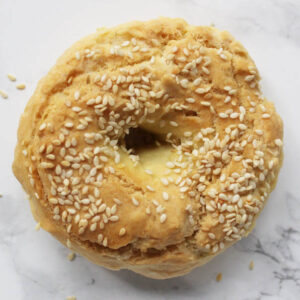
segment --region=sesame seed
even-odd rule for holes
[[[139,201],[133,197],[131,199],[133,204],[136,206],[139,206]]]
[[[180,85],[184,88],[187,88],[188,86],[189,81],[187,79],[183,79],[180,81]]]
[[[210,232],[209,231],[208,235],[210,239],[215,239],[216,238],[215,235],[216,234],[214,234]]]
[[[223,53],[220,53],[219,55],[221,59],[226,60],[227,60],[227,56]]]
[[[80,91],[75,91],[74,94],[74,98],[76,101],[79,100],[80,96]]]
[[[187,57],[189,55],[189,51],[185,48],[184,47],[183,52]]]
[[[167,178],[161,178],[161,182],[166,186],[170,183],[169,182]]]
[[[40,222],[38,222],[35,227],[35,230],[38,231],[40,230],[41,226]]]
[[[16,82],[16,76],[10,73],[8,75],[7,73],[7,78],[8,76],[9,80],[14,82],[15,80]]]
[[[98,243],[101,243],[103,239],[103,234],[99,234],[97,237]]]
[[[167,162],[166,165],[168,168],[174,168],[175,167],[174,163],[171,162]]]
[[[218,273],[216,277],[216,281],[219,282],[222,280],[222,273]]]
[[[181,187],[180,190],[181,193],[185,193],[188,189],[188,187],[184,186],[185,187]]]
[[[149,191],[154,192],[156,190],[154,188],[148,185],[146,187]]]
[[[49,202],[53,204],[58,204],[58,200],[57,199],[52,197],[53,198],[49,198]]]
[[[252,260],[249,264],[249,270],[253,270],[254,268],[254,263]]]
[[[211,104],[209,102],[205,101],[201,101],[200,104],[204,106],[210,106]]]
[[[162,195],[162,196],[165,201],[169,200],[169,194],[167,192],[163,192]]]
[[[206,93],[206,89],[202,88],[198,88],[194,91],[198,94],[202,94]]]
[[[169,124],[174,127],[178,127],[178,123],[177,123],[174,121],[170,121]]]
[[[198,78],[193,81],[193,85],[196,86],[197,86],[201,83],[202,79],[203,78],[198,77],[200,78]]]
[[[275,139],[275,142],[274,140],[275,145],[278,145],[276,146],[281,147],[283,144],[281,140],[282,139]]]
[[[239,113],[235,112],[230,114],[230,118],[234,119],[239,117]]]
[[[126,229],[123,227],[122,227],[119,232],[119,236],[124,236],[126,233]]]
[[[186,100],[185,98],[186,102],[191,103],[195,103],[195,99],[193,98],[186,98]]]
[[[39,128],[39,131],[42,131],[46,128],[47,124],[46,123],[42,123]]]
[[[40,162],[40,167],[46,169],[50,169],[54,167],[54,164],[53,163],[43,162],[41,164]]]
[[[69,253],[68,253],[67,257],[69,261],[73,261],[74,260],[76,255],[74,254],[76,253],[71,252]]]
[[[245,76],[244,80],[247,82],[248,82],[252,81],[255,77],[255,75],[249,75]]]
[[[176,46],[175,45],[172,49],[172,52],[175,53],[178,51],[178,47]]]
[[[219,222],[220,224],[224,223],[225,219],[223,215],[221,213],[219,216]]]
[[[68,248],[71,248],[72,246],[71,242],[68,238],[66,244]]]
[[[262,118],[265,119],[266,119],[270,118],[270,114],[266,113],[264,113],[263,115],[262,113]]]
[[[119,216],[115,215],[113,216],[112,216],[108,219],[112,222],[115,222],[119,220]]]
[[[1,95],[3,99],[7,99],[8,98],[8,94],[4,91],[0,89],[0,95]]]
[[[154,174],[153,173],[151,170],[147,169],[145,169],[145,173],[149,174],[150,175]]]
[[[203,72],[208,75],[210,74],[210,71],[204,66],[203,65],[202,70]]]
[[[76,296],[68,296],[67,295],[66,300],[77,300]]]
[[[226,113],[225,113],[219,113],[219,117],[224,119],[229,117],[228,116]]]
[[[26,87],[26,85],[24,84],[20,84],[16,85],[16,88],[20,90],[24,90]]]
[[[72,122],[68,122],[63,125],[67,128],[72,128],[73,127],[73,123]]]
[[[107,237],[105,237],[102,244],[103,244],[104,247],[107,247],[108,243]]]
[[[160,223],[164,223],[166,221],[167,217],[167,215],[166,214],[162,214],[160,217]]]

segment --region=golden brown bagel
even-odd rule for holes
[[[260,78],[254,63],[243,46],[228,33],[210,27],[189,25],[181,19],[161,18],[147,22],[133,22],[108,29],[104,28],[74,44],[39,83],[21,118],[13,171],[29,196],[33,215],[42,227],[66,245],[95,263],[111,269],[126,268],[152,278],[167,278],[182,275],[203,264],[249,233],[275,184],[282,160],[282,122],[273,105],[261,95],[258,84]]]

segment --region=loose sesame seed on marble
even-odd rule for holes
[[[8,73],[7,76],[9,80],[13,82],[16,81],[16,76],[10,73]]]
[[[0,89],[0,95],[1,95],[3,99],[7,99],[8,98],[8,94],[3,90]]]
[[[26,87],[26,85],[24,84],[18,84],[17,83],[16,88],[20,90],[24,90]]]

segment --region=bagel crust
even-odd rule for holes
[[[68,247],[97,264],[113,270],[126,268],[148,277],[160,279],[182,275],[207,262],[250,232],[270,193],[275,186],[282,159],[283,124],[273,105],[262,96],[258,83],[260,79],[256,66],[242,45],[227,32],[204,26],[191,26],[181,19],[161,18],[146,22],[132,22],[109,29],[103,28],[76,43],[59,58],[56,64],[39,83],[20,120],[13,172],[29,196],[32,213],[41,226]]]

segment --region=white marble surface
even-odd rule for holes
[[[64,299],[68,295],[76,295],[78,299],[240,299],[300,299],[300,184],[299,180],[300,158],[300,142],[298,130],[300,119],[297,112],[300,107],[299,97],[300,43],[300,0],[202,1],[198,0],[138,1],[54,0],[50,1],[18,0],[0,0],[0,89],[6,90],[10,97],[6,100],[0,99],[0,193],[4,195],[0,200],[0,299],[52,299]],[[23,192],[13,176],[11,169],[18,119],[39,78],[45,74],[65,48],[81,37],[104,25],[110,26],[134,19],[147,20],[161,15],[184,18],[194,24],[214,24],[219,28],[228,30],[245,45],[256,62],[263,78],[262,85],[265,95],[274,102],[285,123],[285,160],[278,184],[261,216],[253,233],[205,266],[181,278],[162,281],[146,279],[128,271],[112,272],[93,265],[79,256],[71,263],[66,258],[68,251],[46,232],[35,232],[33,219]],[[27,84],[26,91],[18,91],[6,77],[9,72],[15,73],[19,81]],[[223,280],[218,284],[214,278],[218,272],[223,272]],[[253,272],[247,269],[251,259],[255,264]]]

